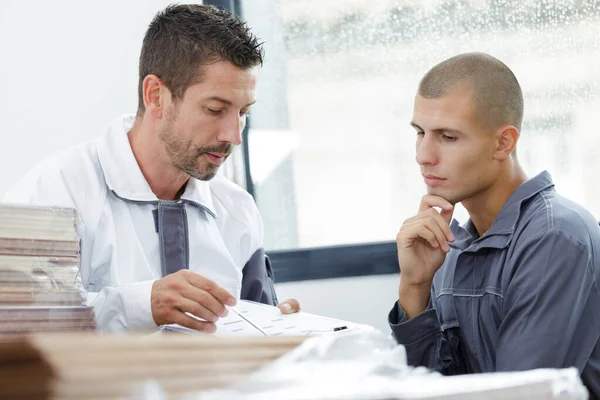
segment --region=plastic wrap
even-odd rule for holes
[[[359,400],[389,399],[408,400],[424,399],[469,400],[500,399],[554,399],[587,400],[587,391],[581,382],[577,369],[572,368],[560,370],[538,370],[508,373],[475,374],[447,377],[423,368],[414,368],[407,365],[404,348],[395,344],[391,338],[373,331],[360,331],[337,335],[328,335],[309,339],[295,350],[277,360],[245,380],[237,383],[227,390],[214,390],[202,394],[183,396],[181,400],[269,400],[282,399],[325,400],[336,399]]]
[[[85,305],[85,292],[81,282],[79,270],[79,259],[74,257],[53,258],[49,257],[13,256],[0,255],[0,306],[33,305],[39,306],[43,305],[80,306]]]
[[[226,399],[342,399],[393,399],[394,389],[399,381],[409,378],[414,379],[441,375],[421,367],[414,368],[407,365],[405,348],[397,344],[391,337],[373,329],[361,329],[361,330],[327,334],[309,339],[297,348],[241,382],[235,384],[226,391],[213,391],[200,395],[182,397],[185,400]]]

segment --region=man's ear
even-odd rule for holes
[[[519,137],[519,131],[513,126],[507,125],[500,128],[497,132],[497,137],[496,148],[494,152],[494,158],[500,161],[504,160],[509,157],[511,153],[515,150]]]
[[[155,119],[161,119],[165,111],[166,97],[170,95],[170,93],[162,81],[156,75],[150,74],[145,77],[143,81],[142,92],[144,104],[147,112]]]

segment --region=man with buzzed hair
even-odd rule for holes
[[[523,116],[523,96],[517,79],[505,64],[487,54],[469,53],[450,58],[432,68],[421,81],[415,99],[412,125],[417,132],[416,155],[427,189],[416,216],[406,220],[397,235],[398,256],[401,272],[398,301],[389,314],[389,323],[398,342],[406,346],[409,364],[429,367],[448,375],[469,373],[550,368],[577,367],[592,399],[600,398],[600,230],[594,217],[582,207],[558,195],[548,171],[528,179],[517,158],[516,149]],[[463,227],[452,219],[454,207],[460,201],[471,216]]]

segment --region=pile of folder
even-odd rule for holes
[[[144,382],[153,381],[162,388],[170,398],[177,398],[181,394],[202,390],[225,387],[247,376],[300,344],[305,337],[238,337],[222,338],[206,335],[195,336],[176,333],[161,335],[136,334],[120,335],[99,335],[92,333],[75,332],[58,334],[34,334],[21,337],[10,342],[0,342],[0,398],[4,400],[20,399],[35,400],[50,399],[59,400],[106,399],[129,398]]]
[[[85,295],[80,276],[80,238],[77,230],[79,225],[77,212],[73,209],[63,208],[50,208],[0,204],[0,338],[3,339],[29,332],[50,331],[89,330],[94,328],[94,320],[93,309],[85,306]]]

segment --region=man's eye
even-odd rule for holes
[[[208,113],[213,115],[217,115],[221,114],[222,110],[213,109],[209,108],[207,108]]]
[[[424,132],[422,131],[417,131],[416,134],[419,135],[417,136],[424,135]]]
[[[239,113],[239,114],[242,118],[243,116],[247,117],[249,116],[249,112],[247,109],[246,111],[242,110]]]
[[[453,136],[443,135],[443,137],[445,140],[453,142],[457,140],[457,137]]]

